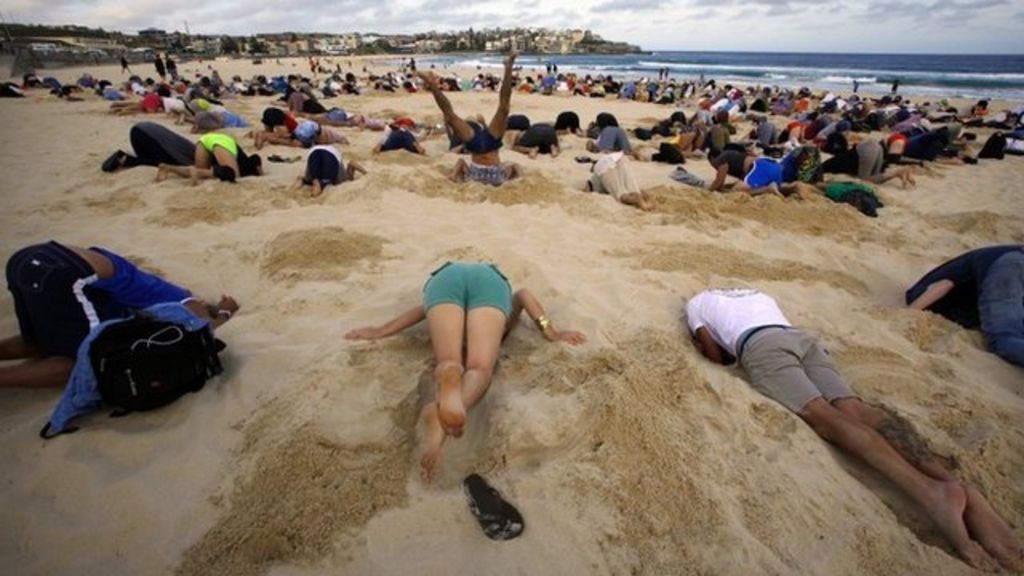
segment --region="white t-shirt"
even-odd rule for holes
[[[698,328],[706,327],[715,341],[729,352],[733,357],[737,355],[736,347],[738,338],[752,328],[772,325],[791,326],[773,298],[757,291],[746,289],[717,289],[701,292],[687,302],[687,322],[692,333],[696,333]]]
[[[165,111],[170,112],[186,112],[186,107],[184,102],[180,99],[172,97],[163,97],[163,103]]]

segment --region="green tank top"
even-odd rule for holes
[[[237,157],[238,153],[238,145],[234,138],[224,134],[213,133],[204,135],[200,139],[200,143],[210,154],[214,154],[214,148],[219,146],[229,151],[232,155]]]

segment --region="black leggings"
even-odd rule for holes
[[[133,126],[130,131],[130,141],[136,156],[128,156],[124,163],[124,168],[129,168],[142,165],[155,167],[160,164],[183,165],[174,157],[154,138],[143,129],[137,126]]]

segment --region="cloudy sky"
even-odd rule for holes
[[[502,0],[410,0],[390,1],[356,0],[215,0],[208,2],[157,0],[3,0],[0,10],[8,21],[40,23],[73,23],[131,32],[152,26],[169,30],[183,29],[186,19],[193,33],[247,34],[284,31],[347,32],[414,32],[468,28],[528,26],[559,28],[588,28],[609,39],[631,42],[649,50],[739,50],[849,52],[1024,53],[1024,2],[1017,0],[764,0],[753,2],[737,0]]]

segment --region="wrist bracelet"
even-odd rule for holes
[[[226,318],[229,319],[233,316],[233,312],[229,310],[223,309],[218,309],[216,313],[216,315],[220,315],[222,314],[226,315]]]
[[[535,321],[537,326],[542,332],[547,330],[547,329],[551,324],[550,320],[544,315],[540,315]]]

